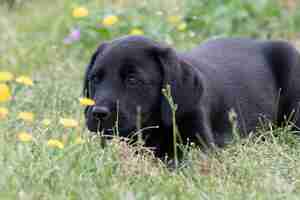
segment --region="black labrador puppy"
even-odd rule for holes
[[[160,157],[173,152],[172,128],[172,114],[170,106],[161,91],[169,83],[174,102],[178,105],[176,120],[180,134],[183,143],[192,142],[199,144],[204,143],[208,146],[224,146],[232,137],[232,126],[228,117],[229,111],[233,109],[236,114],[239,133],[244,136],[255,130],[261,120],[279,124],[283,122],[286,116],[293,114],[293,121],[296,127],[300,127],[300,121],[297,110],[300,99],[300,64],[299,55],[295,48],[283,41],[262,41],[247,39],[217,39],[209,40],[187,52],[181,53],[172,48],[142,36],[126,36],[100,45],[92,57],[90,63],[87,68],[84,83],[84,96],[94,99],[97,104],[87,107],[85,114],[87,126],[90,131],[103,131],[104,135],[109,135],[113,133],[113,127],[117,127],[118,134],[123,137],[131,137],[136,132],[139,113],[137,108],[140,108],[140,124],[143,129],[142,134],[146,146],[154,148],[155,154]],[[157,126],[157,129],[145,128]]]

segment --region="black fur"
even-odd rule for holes
[[[86,119],[88,128],[92,131],[97,131],[98,127],[106,134],[111,134],[111,129],[118,118],[119,135],[129,138],[136,129],[137,107],[141,108],[142,127],[159,126],[159,129],[148,129],[142,132],[146,146],[153,147],[157,157],[172,153],[172,117],[170,107],[161,93],[162,88],[170,83],[173,98],[178,107],[176,115],[177,123],[183,142],[191,141],[199,145],[199,140],[204,141],[207,146],[223,146],[232,139],[232,128],[228,116],[229,112],[232,108],[237,114],[238,128],[242,136],[246,136],[258,126],[260,119],[267,120],[278,124],[282,123],[285,117],[297,110],[300,99],[300,71],[299,54],[296,49],[286,42],[280,41],[262,41],[247,39],[221,39],[209,40],[188,52],[180,53],[170,47],[141,36],[127,36],[102,44],[94,54],[86,71],[84,89],[84,94],[96,101],[96,105],[86,109]],[[300,120],[296,111],[293,118],[296,130],[300,125]],[[95,107],[109,112],[97,113]],[[106,116],[99,119],[98,114]]]

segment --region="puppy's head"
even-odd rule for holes
[[[178,59],[174,50],[142,36],[127,36],[108,43],[102,43],[92,57],[86,71],[84,83],[84,95],[95,100],[95,105],[87,107],[85,111],[86,122],[89,130],[94,132],[99,131],[104,131],[104,134],[111,134],[114,127],[118,128],[119,135],[126,137],[136,129],[137,121],[139,116],[142,127],[165,124],[171,125],[171,113],[169,107],[163,97],[161,91],[166,84],[170,84],[175,101],[179,106],[179,112],[188,111],[185,105],[191,101],[185,97],[188,91],[182,91],[188,87],[187,81],[190,71],[182,69],[183,62]],[[137,111],[140,107],[140,112]]]

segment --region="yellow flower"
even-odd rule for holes
[[[31,112],[21,112],[19,113],[17,118],[23,120],[27,122],[33,122],[34,118],[34,114]]]
[[[93,99],[87,98],[79,98],[79,101],[81,105],[86,106],[91,106],[95,104],[95,101]]]
[[[10,88],[5,84],[0,84],[0,102],[6,102],[10,100],[11,99],[11,95]]]
[[[13,78],[13,74],[11,72],[3,71],[1,72],[0,73],[0,81],[5,81],[3,82],[7,81],[11,81]]]
[[[73,128],[78,126],[78,122],[76,120],[69,118],[62,118],[61,117],[60,122],[64,127],[69,128]]]
[[[27,86],[33,86],[33,82],[32,79],[28,78],[30,77],[24,76],[19,76],[18,78],[17,76],[16,82]]]
[[[108,15],[110,16],[107,16],[103,19],[102,24],[105,26],[111,26],[115,24],[119,21],[119,18],[117,16],[113,15]]]
[[[168,17],[167,20],[168,22],[172,24],[176,24],[180,23],[181,19],[181,16],[176,15],[172,15]]]
[[[85,140],[81,137],[80,136],[75,139],[75,144],[84,144],[85,142]]]
[[[85,17],[89,15],[89,12],[87,8],[83,7],[76,7],[78,8],[74,8],[72,14],[74,18],[80,18]]]
[[[44,121],[43,119],[41,123],[46,126],[49,126],[51,124],[51,120],[49,119],[44,119]]]
[[[183,22],[181,23],[177,26],[177,28],[179,31],[183,31],[186,30],[187,26],[187,24]]]
[[[0,107],[0,119],[3,119],[7,117],[8,113],[8,109],[4,107]]]
[[[63,149],[64,148],[64,144],[60,141],[56,139],[49,139],[47,143],[48,148],[49,147]]]
[[[135,28],[131,30],[130,35],[144,35],[144,31],[140,29],[136,28]]]
[[[32,141],[33,138],[32,135],[26,132],[22,132],[18,134],[17,137],[19,141],[24,142],[28,142]]]

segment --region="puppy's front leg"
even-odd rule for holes
[[[216,146],[214,136],[208,116],[204,111],[201,110],[195,114],[192,115],[192,117],[187,119],[186,122],[185,130],[182,131],[182,133],[187,133],[186,137],[196,144],[205,149],[211,148],[215,148]]]

